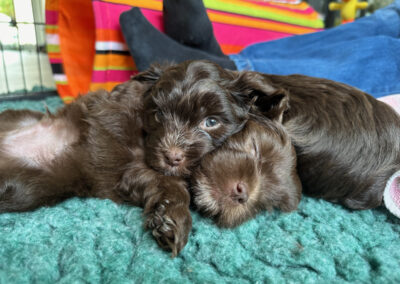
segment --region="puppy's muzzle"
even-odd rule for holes
[[[243,204],[247,202],[248,198],[248,187],[246,184],[246,183],[239,181],[241,182],[235,183],[232,185],[231,186],[230,192],[231,192],[230,196],[233,201],[238,203]]]
[[[184,152],[178,148],[173,148],[164,154],[164,159],[166,164],[170,165],[172,167],[176,167],[181,166],[185,158]]]

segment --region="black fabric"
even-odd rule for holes
[[[154,63],[168,63],[166,62],[180,63],[187,60],[199,60],[203,59],[212,61],[227,69],[236,70],[235,63],[225,56],[218,56],[193,48],[180,44],[159,31],[149,23],[138,8],[135,7],[121,14],[120,19],[120,23],[123,34],[130,51],[135,61],[138,71],[143,71],[149,68],[150,65]]]
[[[165,32],[168,36],[182,44],[204,51],[217,56],[224,56],[224,55],[214,35],[212,25],[209,19],[202,0],[163,0],[163,16]]]

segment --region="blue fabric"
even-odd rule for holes
[[[239,70],[251,70],[266,73],[284,75],[299,74],[330,79],[348,84],[358,88],[376,97],[393,94],[400,93],[400,0],[396,0],[393,4],[377,11],[373,15],[362,18],[354,22],[320,32],[305,35],[290,37],[274,41],[260,43],[249,46],[238,54],[229,56],[235,63]]]

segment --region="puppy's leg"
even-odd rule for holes
[[[145,166],[141,167],[136,166],[131,168],[125,174],[120,184],[117,189],[124,199],[134,204],[143,206],[146,219],[146,227],[151,230],[153,235],[161,247],[172,250],[172,256],[176,256],[183,248],[187,243],[189,234],[192,226],[192,221],[189,209],[190,199],[186,183],[182,178],[170,176],[163,176]]]
[[[152,230],[154,236],[161,247],[172,249],[172,255],[175,256],[180,252],[187,243],[189,234],[192,226],[192,222],[189,209],[190,199],[186,184],[181,178],[175,177],[169,177],[163,176],[161,179],[157,188],[150,189],[144,194],[146,195],[144,211],[147,217],[146,224],[147,227]]]
[[[342,204],[351,209],[358,210],[362,210],[375,208],[382,205],[384,189],[388,180],[395,170],[394,169],[385,173],[381,173],[374,175],[376,176],[371,175],[368,179],[365,184],[369,186],[363,185],[346,196],[339,200]]]
[[[77,183],[73,181],[74,176],[69,170],[68,176],[60,177],[58,171],[52,172],[40,169],[27,167],[23,165],[15,165],[0,168],[0,212],[18,212],[32,210],[42,206],[50,206],[65,199],[74,195],[77,188]]]
[[[72,124],[65,118],[45,117],[40,113],[25,110],[23,111],[7,111],[0,114],[1,127],[0,136],[0,212],[13,211],[23,211],[30,210],[42,205],[49,205],[72,194],[70,185],[74,184],[79,176],[77,166],[72,157],[73,150],[70,146],[79,139],[79,134]]]

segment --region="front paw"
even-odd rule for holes
[[[189,234],[192,226],[192,220],[188,206],[182,203],[175,203],[167,199],[166,199],[155,205],[153,212],[149,212],[146,222],[146,227],[151,230],[153,235],[161,247],[172,251],[172,257],[175,257],[183,248],[187,243]]]

